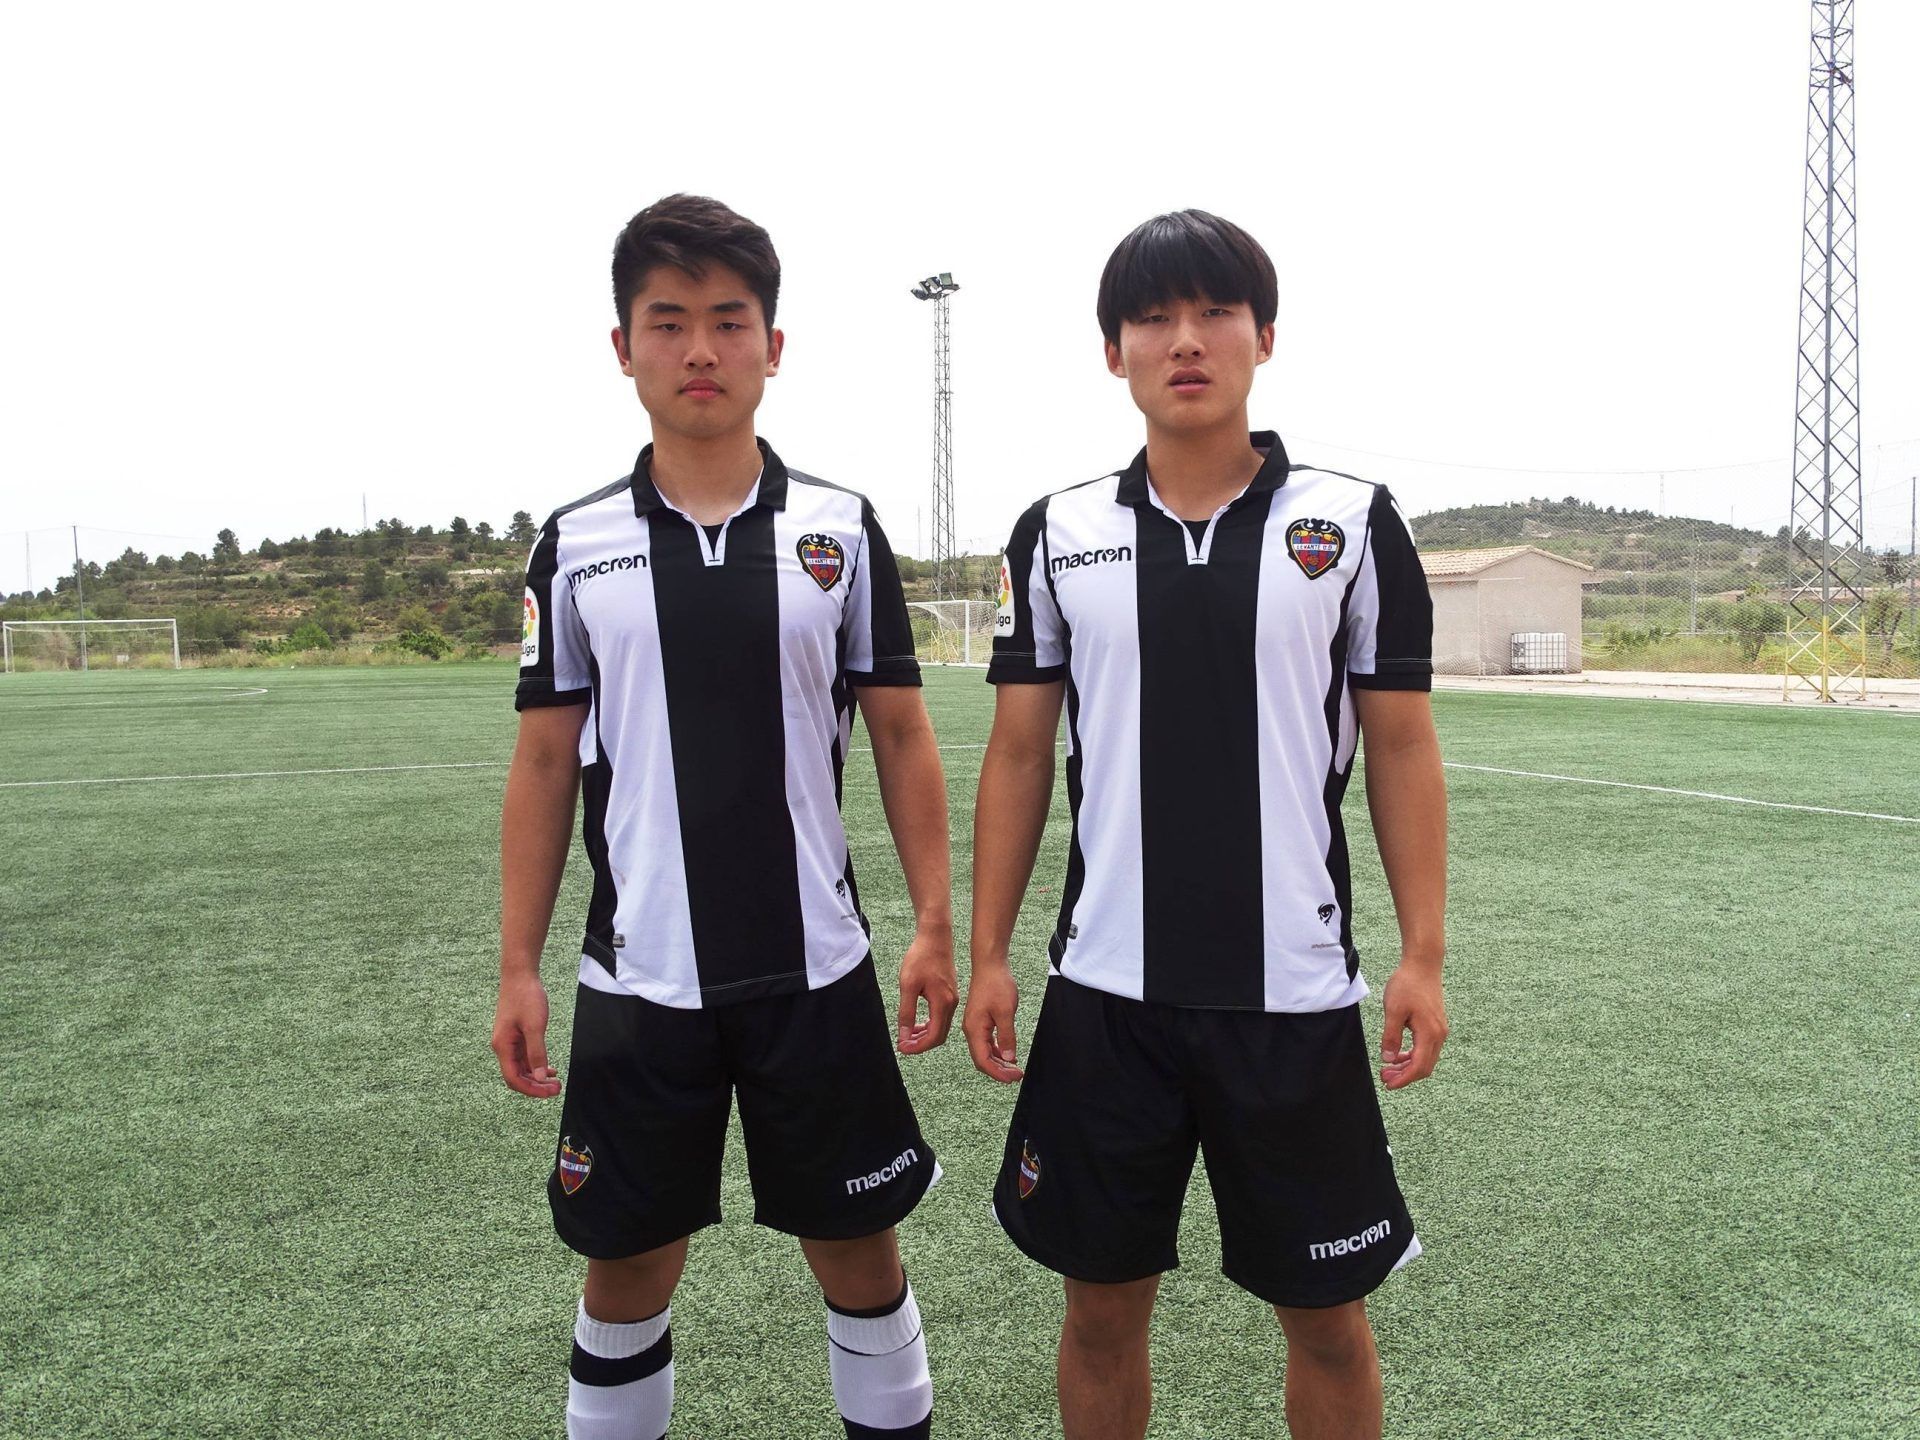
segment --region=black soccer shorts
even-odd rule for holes
[[[592,1258],[620,1258],[651,1250],[719,1221],[722,1156],[732,1096],[738,1094],[757,1223],[804,1238],[851,1239],[888,1229],[913,1209],[937,1175],[934,1155],[920,1131],[891,1046],[892,1037],[871,959],[820,989],[688,1010],[582,987],[578,992],[559,1146],[548,1189],[556,1230],[569,1247]]]
[[[1357,1005],[1329,1012],[1295,1014],[1176,1007],[1130,1000],[1053,976],[1047,985],[994,1194],[994,1212],[1014,1243],[1031,1258],[1069,1278],[1098,1283],[1135,1281],[1176,1267],[1178,1221],[1197,1149],[1203,1150],[1221,1228],[1223,1271],[1234,1282],[1271,1305],[1323,1308],[1361,1298],[1420,1250],[1389,1156]]]

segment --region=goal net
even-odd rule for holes
[[[923,663],[954,665],[985,666],[990,659],[997,607],[992,601],[972,600],[909,601],[909,616],[913,631],[917,658]]]
[[[5,672],[145,668],[181,668],[177,624],[172,617],[126,620],[0,621],[0,658]]]

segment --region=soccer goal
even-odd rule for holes
[[[0,621],[0,652],[6,674],[26,671],[146,668],[181,668],[177,622],[171,616],[118,620]]]
[[[908,603],[914,637],[917,657],[924,663],[971,666],[985,666],[990,658],[997,608],[992,601],[939,600]]]

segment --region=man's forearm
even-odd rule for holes
[[[1007,963],[1011,938],[1045,828],[1054,782],[1053,748],[1028,752],[990,746],[983,761],[975,819],[973,856],[974,874],[971,952],[974,966]]]
[[[1447,830],[1445,782],[1437,740],[1427,736],[1377,749],[1369,743],[1366,759],[1366,791],[1376,839],[1400,926],[1404,961],[1438,968],[1445,952],[1446,857]]]
[[[870,731],[883,806],[899,857],[917,922],[920,929],[952,929],[950,836],[946,788],[937,745],[929,723],[896,735]]]
[[[579,770],[574,761],[534,760],[517,754],[508,775],[502,822],[501,974],[536,975],[562,878],[573,829]]]

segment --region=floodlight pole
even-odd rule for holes
[[[1920,656],[1920,633],[1916,633],[1916,610],[1920,608],[1916,602],[1920,600],[1920,476],[1910,476],[1910,538],[1907,568],[1909,643]]]
[[[78,620],[85,622],[84,601],[84,572],[78,547],[77,525],[72,527],[75,563],[75,573],[78,609]],[[80,642],[83,673],[90,669],[87,646],[86,629],[83,622],[80,627]]]
[[[956,549],[952,457],[952,437],[949,297],[960,288],[947,271],[918,282],[909,292],[917,299],[935,302],[934,359],[934,399],[933,523],[931,564],[935,597],[952,598],[962,589],[961,561]]]
[[[1783,679],[1783,699],[1801,682],[1830,702],[1837,684],[1857,681],[1859,698],[1866,697],[1865,591],[1868,563],[1865,555],[1861,460],[1856,224],[1852,0],[1813,0],[1799,326],[1794,468],[1788,543],[1788,647]],[[1836,639],[1847,648],[1837,660],[1832,649]]]

